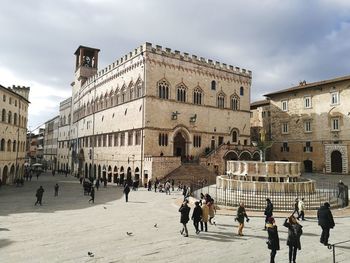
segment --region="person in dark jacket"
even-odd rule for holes
[[[295,200],[294,206],[294,210],[292,214],[293,216],[296,212],[297,214],[298,219],[300,215],[299,210],[299,200],[297,197]]]
[[[318,224],[321,226],[322,230],[320,241],[320,242],[326,246],[328,246],[328,241],[330,233],[330,229],[333,228],[334,228],[335,225],[334,220],[330,209],[330,205],[327,201],[324,205],[320,207],[317,214],[318,220]]]
[[[268,222],[268,218],[272,217],[273,215],[273,205],[270,199],[268,197],[266,200],[267,204],[265,208],[264,214],[265,216],[265,221],[264,230],[266,230],[266,225]]]
[[[125,195],[125,199],[127,203],[128,201],[128,195],[130,191],[129,185],[126,183],[123,191]]]
[[[284,221],[284,226],[288,228],[288,233],[287,244],[289,248],[289,262],[291,263],[291,262],[295,263],[296,261],[297,250],[301,250],[301,245],[300,238],[302,234],[302,226],[297,222],[296,218],[292,215]]]
[[[247,222],[249,221],[249,219],[247,215],[245,209],[244,204],[245,203],[241,202],[239,208],[238,206],[237,212],[236,219],[239,223],[238,235],[241,236],[243,236],[244,221],[245,217]]]
[[[91,187],[90,193],[91,199],[90,197],[89,204],[90,202],[94,203],[95,196],[95,192],[94,187]]]
[[[185,237],[188,237],[188,232],[186,224],[188,223],[189,219],[190,207],[188,206],[188,202],[186,199],[182,204],[180,208],[179,209],[180,214],[181,212],[180,222],[183,226],[183,228],[180,232],[182,236],[184,234]]]
[[[57,182],[54,187],[54,196],[58,196],[59,186]]]
[[[36,200],[35,205],[39,204],[42,205],[42,199],[44,191],[43,187],[41,186],[37,189],[36,193],[37,201]]]
[[[267,220],[266,228],[267,228],[268,235],[268,239],[267,243],[268,247],[271,251],[270,256],[270,263],[275,263],[275,257],[278,249],[279,250],[280,249],[278,231],[276,224],[275,226],[275,221],[273,217],[269,217]]]
[[[199,201],[195,202],[195,207],[192,214],[192,218],[193,222],[196,232],[196,234],[199,234],[200,230],[199,232],[199,222],[201,221],[202,215],[202,210],[200,206],[199,207],[199,202],[197,202]]]

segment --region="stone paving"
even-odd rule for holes
[[[181,236],[179,232],[180,228],[178,206],[181,195],[178,191],[168,195],[152,192],[142,189],[130,193],[129,202],[125,203],[120,187],[110,185],[97,191],[95,204],[88,204],[89,196],[84,196],[80,183],[73,177],[42,175],[38,181],[26,182],[24,187],[7,186],[0,188],[0,262],[149,262],[269,262],[269,252],[266,245],[267,233],[262,230],[264,219],[256,213],[252,214],[250,222],[246,224],[243,237],[236,236],[237,224],[233,219],[234,211],[227,210],[219,212],[216,217],[216,226],[209,225],[209,232],[196,235],[191,221],[188,225],[190,234],[188,238]],[[320,229],[315,218],[309,217],[302,222],[304,233],[302,237],[302,250],[298,252],[297,262],[332,262],[332,252],[319,243]],[[331,232],[330,243],[337,242],[350,239],[350,219],[346,216],[335,218],[336,226]],[[287,229],[282,226],[284,218],[280,217],[276,219],[279,229],[281,251],[277,253],[276,262],[288,262],[288,250],[286,245]],[[350,252],[350,243],[345,243],[336,249],[336,262],[349,262]],[[35,198],[35,191],[41,184],[44,188],[43,206],[34,206]],[[59,197],[54,197],[54,185],[57,181],[60,186]],[[87,252],[92,252],[94,256],[90,257]],[[125,233],[132,232],[131,236]]]

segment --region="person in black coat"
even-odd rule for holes
[[[241,236],[243,236],[244,220],[246,217],[246,221],[249,222],[249,219],[246,213],[246,212],[243,201],[242,203],[241,201],[240,205],[237,210],[237,214],[235,220],[237,220],[239,223],[238,235]]]
[[[185,232],[185,235],[183,236],[188,237],[188,232],[186,224],[188,223],[189,219],[190,207],[188,206],[188,202],[186,199],[182,204],[180,208],[179,209],[180,214],[181,212],[180,222],[183,226],[183,228],[180,232],[182,236]]]
[[[270,199],[268,197],[266,200],[267,204],[265,208],[264,214],[265,216],[265,221],[264,230],[266,230],[266,225],[268,222],[268,218],[272,217],[273,215],[273,205]]]
[[[39,204],[42,205],[42,199],[44,191],[43,187],[41,186],[37,189],[36,193],[37,201],[36,200],[35,205]]]
[[[91,187],[90,193],[91,199],[89,200],[89,204],[90,202],[94,203],[95,196],[95,192],[94,187]]]
[[[289,248],[289,262],[291,263],[293,259],[293,263],[297,262],[296,261],[297,250],[301,250],[301,245],[300,238],[302,234],[302,226],[297,222],[296,218],[292,215],[284,221],[284,226],[288,228],[288,233],[287,244]]]
[[[327,201],[324,205],[320,207],[317,214],[318,220],[318,224],[321,226],[322,230],[320,241],[320,242],[326,246],[328,246],[328,241],[330,233],[330,229],[333,228],[334,228],[335,225],[334,220],[330,209],[330,205]]]
[[[275,225],[275,221],[273,217],[269,217],[267,220],[267,224],[266,224],[268,235],[268,239],[267,243],[268,247],[271,251],[270,256],[270,263],[275,263],[275,257],[278,249],[279,250],[280,250],[279,239],[277,225]]]
[[[202,210],[200,206],[199,207],[199,202],[197,202],[199,201],[195,202],[195,207],[192,214],[192,218],[193,222],[196,232],[196,234],[199,234],[200,230],[199,232],[199,222],[201,221],[202,215]]]
[[[125,195],[125,199],[127,203],[128,201],[128,195],[130,191],[129,185],[126,183],[124,187],[124,190],[123,191]]]

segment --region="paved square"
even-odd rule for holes
[[[264,218],[252,216],[244,231],[245,237],[237,237],[237,225],[234,221],[233,213],[226,215],[221,214],[216,217],[216,226],[209,225],[209,232],[196,235],[191,220],[188,225],[190,237],[186,238],[180,235],[180,214],[178,210],[178,201],[181,197],[181,193],[177,192],[170,194],[149,192],[142,188],[138,191],[132,191],[129,196],[130,203],[126,203],[122,195],[122,188],[109,185],[106,189],[102,188],[96,192],[95,204],[88,204],[89,197],[83,195],[82,185],[75,178],[71,177],[44,175],[37,181],[33,178],[32,182],[26,182],[24,187],[7,186],[0,188],[0,262],[158,262],[269,262],[269,252],[266,245],[267,233],[262,230]],[[332,252],[319,243],[320,229],[315,218],[310,218],[302,223],[304,233],[301,238],[302,250],[298,251],[297,262],[332,262]],[[350,221],[349,217],[335,218],[336,226],[331,232],[330,242],[332,243],[349,239]],[[288,262],[288,249],[286,245],[287,229],[282,226],[284,218],[277,218],[281,250],[277,253],[276,262]],[[350,242],[336,250],[337,262],[349,262],[350,254]],[[35,198],[35,191],[41,184],[44,188],[43,206],[34,206]],[[60,186],[59,196],[54,198],[54,185],[57,181]],[[95,257],[89,257],[88,252],[92,252]],[[132,232],[130,236],[125,232]]]

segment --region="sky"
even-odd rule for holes
[[[233,0],[61,0],[1,0],[0,84],[6,87],[14,85],[30,86],[29,129],[33,130],[51,118],[59,114],[59,102],[70,97],[75,65],[74,52],[80,44],[101,49],[99,56],[99,68],[101,69],[112,63],[117,59],[142,44],[148,42],[247,69],[253,71],[251,101],[263,99],[263,94],[297,85],[301,81],[313,82],[350,74],[350,0],[247,0],[243,1]]]

